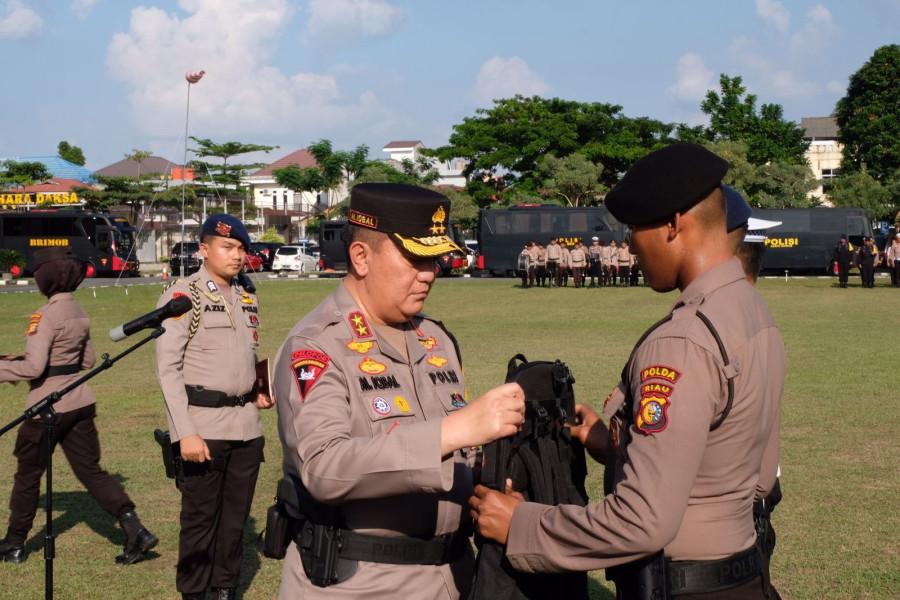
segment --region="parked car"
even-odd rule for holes
[[[275,253],[283,244],[276,242],[252,242],[251,245],[250,252],[262,259],[263,266],[262,270],[271,271]]]
[[[272,267],[273,272],[289,271],[308,272],[316,271],[318,266],[318,262],[316,258],[310,254],[302,246],[286,245],[277,249]]]
[[[245,256],[244,272],[259,272],[263,270],[263,259],[256,255],[248,252]]]
[[[173,276],[189,275],[199,270],[202,263],[202,258],[199,251],[199,242],[187,242],[183,243],[177,243],[173,246],[170,257],[170,265]]]

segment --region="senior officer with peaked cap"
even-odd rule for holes
[[[176,587],[184,599],[204,599],[208,587],[219,600],[234,599],[241,574],[243,529],[250,510],[259,469],[263,458],[264,440],[259,409],[271,408],[274,399],[257,391],[256,350],[259,345],[259,303],[256,295],[244,288],[239,281],[250,239],[245,226],[233,215],[221,214],[210,216],[202,225],[200,250],[205,262],[194,275],[175,281],[159,298],[158,308],[179,295],[192,299],[192,311],[166,322],[166,333],[156,340],[157,371],[166,406],[171,438],[182,458],[183,469],[176,481],[182,496]]]
[[[450,201],[439,193],[407,184],[358,184],[351,191],[349,222],[344,237],[350,271],[336,290],[292,329],[277,356],[274,375],[285,473],[298,497],[287,505],[299,528],[284,561],[280,598],[457,598],[464,595],[472,576],[473,559],[468,537],[472,528],[465,505],[472,491],[477,446],[514,433],[524,420],[524,395],[517,383],[500,386],[469,403],[457,342],[441,323],[421,312],[435,278],[435,258],[457,248],[448,236]],[[334,556],[333,570],[324,558]],[[341,544],[327,545],[329,539],[339,539]]]
[[[507,555],[514,568],[532,573],[606,568],[621,598],[664,597],[715,599],[767,598],[768,591],[757,546],[752,513],[754,497],[764,497],[775,483],[779,446],[780,401],[785,375],[785,356],[781,337],[767,306],[747,280],[727,241],[725,207],[720,183],[728,163],[696,144],[674,144],[639,159],[607,197],[606,204],[615,218],[633,229],[632,242],[641,257],[647,283],[657,292],[682,291],[669,314],[640,338],[603,410],[610,428],[590,409],[579,406],[581,425],[573,432],[584,442],[593,457],[606,461],[606,497],[587,506],[543,506],[478,487],[470,503],[478,531],[507,545]]]

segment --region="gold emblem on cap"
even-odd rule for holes
[[[443,206],[439,206],[438,210],[433,214],[432,219],[433,225],[429,229],[434,235],[443,235],[446,231],[446,226],[443,224],[446,219],[446,213],[444,210]]]

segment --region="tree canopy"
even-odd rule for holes
[[[61,158],[79,166],[84,166],[86,162],[82,149],[76,146],[71,145],[66,141],[61,141],[58,145],[58,156]]]
[[[267,163],[229,164],[229,159],[242,154],[261,151],[267,153],[279,147],[230,141],[223,143],[216,143],[208,139],[201,139],[191,136],[191,139],[200,147],[189,150],[200,157],[214,157],[221,159],[221,163],[215,163],[199,160],[190,160],[188,166],[194,168],[196,172],[197,181],[201,182],[201,188],[197,193],[202,193],[220,189],[243,191],[239,181],[249,171],[264,167]]]
[[[867,171],[870,176],[879,181],[895,177],[900,165],[900,46],[892,44],[877,49],[869,60],[855,73],[850,77],[846,95],[838,101],[834,113],[839,129],[839,140],[843,145],[842,172],[846,173]]]
[[[54,176],[42,162],[31,162],[27,161],[19,162],[11,160],[0,162],[0,185],[5,186],[23,186],[32,185],[37,182],[46,181]]]

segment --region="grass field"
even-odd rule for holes
[[[781,467],[785,498],[773,517],[779,540],[773,563],[773,578],[785,599],[827,599],[900,598],[900,494],[900,429],[896,420],[900,381],[896,350],[900,294],[880,278],[874,290],[838,289],[832,279],[763,279],[759,285],[780,326],[786,344],[789,367],[784,400]],[[162,541],[148,560],[129,568],[113,564],[125,537],[74,478],[61,450],[54,460],[55,593],[57,598],[123,599],[176,598],[174,583],[180,496],[163,472],[152,431],[165,425],[163,403],[156,380],[152,344],[133,353],[91,381],[98,408],[104,467],[122,481],[144,522]],[[676,294],[658,295],[646,288],[614,289],[519,290],[514,280],[449,279],[437,281],[426,311],[444,321],[460,340],[471,398],[502,381],[508,359],[519,351],[531,359],[563,359],[576,376],[576,399],[599,405],[615,383],[634,342],[646,328],[669,310]],[[257,555],[252,544],[262,526],[280,474],[281,455],[274,410],[262,415],[267,439],[267,462],[263,464],[251,518],[246,526],[243,595],[249,599],[272,599],[278,596],[281,563]],[[291,326],[337,285],[331,280],[262,282],[259,286],[262,323],[260,357],[273,357]],[[116,355],[127,347],[107,340],[109,329],[152,309],[161,288],[156,285],[78,290],[75,297],[90,314],[97,352]],[[44,564],[41,551],[44,516],[42,503],[28,545],[30,556],[24,565],[0,564],[0,599],[38,599],[44,596]],[[21,353],[29,315],[44,302],[37,293],[0,294],[0,353]],[[0,534],[5,532],[8,498],[15,466],[12,454],[14,431],[0,438]],[[27,386],[0,385],[0,426],[22,414]],[[602,467],[592,469],[588,488],[592,498],[600,498]],[[601,573],[595,573],[594,598],[611,598]]]

